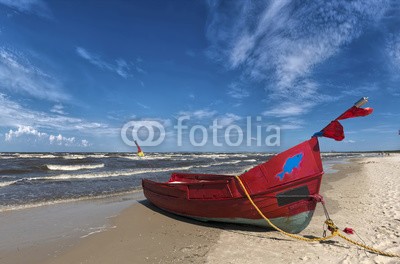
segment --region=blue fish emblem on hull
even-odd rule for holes
[[[280,180],[284,180],[283,179],[286,173],[290,174],[295,168],[299,168],[300,167],[300,163],[303,157],[303,153],[299,153],[294,156],[287,159],[284,165],[283,170],[281,173],[277,174],[277,178],[278,176]]]

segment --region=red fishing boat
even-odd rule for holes
[[[162,183],[152,181],[144,178],[142,182],[144,194],[149,201],[163,210],[179,215],[203,221],[213,221],[268,226],[268,224],[256,210],[246,195],[245,190],[264,215],[275,225],[287,232],[298,233],[307,227],[313,215],[319,196],[320,187],[323,171],[318,140],[318,136],[324,136],[340,140],[344,138],[343,128],[338,120],[359,116],[365,116],[372,112],[372,108],[359,108],[367,102],[367,98],[363,98],[310,139],[274,156],[269,160],[240,175],[238,179],[233,175],[196,174],[186,173],[173,173],[168,182]]]

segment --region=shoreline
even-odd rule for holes
[[[0,251],[0,262],[13,263],[85,263],[262,263],[266,260],[279,263],[318,262],[339,263],[350,263],[364,261],[374,261],[385,264],[395,259],[368,253],[338,238],[324,243],[307,243],[290,239],[274,231],[267,231],[261,228],[219,223],[204,223],[167,213],[143,201],[132,204],[132,200],[127,200],[124,208],[117,212],[117,216],[101,220],[108,223],[106,228],[95,230],[88,236],[71,238],[59,237],[45,241],[32,240],[32,245],[12,251]],[[370,245],[400,254],[400,205],[396,205],[400,198],[399,188],[400,180],[396,178],[400,171],[400,154],[387,157],[372,157],[349,159],[346,163],[335,164],[327,171],[336,171],[323,176],[320,193],[324,196],[330,216],[339,227],[352,227]],[[310,225],[301,234],[305,235],[320,236],[325,218],[321,205],[318,205]],[[387,196],[385,202],[381,196],[383,190]]]
[[[124,192],[108,194],[104,195],[93,196],[89,196],[77,198],[72,198],[60,200],[55,200],[28,204],[18,205],[12,205],[0,206],[0,214],[4,213],[5,214],[23,210],[27,210],[49,206],[54,206],[61,205],[84,202],[90,202],[106,200],[114,200],[120,197],[127,197],[132,196],[134,197],[143,192],[141,189],[135,189],[133,190]]]

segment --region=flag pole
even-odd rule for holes
[[[340,119],[344,114],[350,110],[355,107],[358,108],[359,108],[366,104],[367,102],[368,104],[368,97],[363,97],[355,103],[354,104],[354,105],[345,111],[335,119],[333,120],[335,121]]]
[[[355,103],[354,106],[359,107],[360,107],[367,103],[368,101],[368,97],[363,97]]]

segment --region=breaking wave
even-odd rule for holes
[[[104,167],[104,163],[100,163],[102,164],[89,164],[71,165],[62,165],[52,164],[44,165],[48,168],[46,169],[52,170],[71,171],[87,169],[91,169],[102,168]]]
[[[74,154],[70,155],[63,156],[64,159],[73,159],[71,160],[76,159],[84,159],[88,157],[84,155],[72,155]]]
[[[42,154],[38,153],[40,154],[15,154],[15,156],[19,158],[23,158],[27,159],[34,158],[47,159],[58,158],[57,156],[50,154]]]
[[[107,178],[112,177],[131,176],[139,174],[148,173],[155,173],[171,171],[182,170],[186,170],[191,168],[194,166],[186,166],[188,167],[171,168],[161,169],[139,170],[128,170],[109,172],[92,173],[76,174],[62,174],[53,176],[43,177],[36,177],[28,178],[29,181],[42,180],[65,180],[84,179]]]
[[[12,181],[0,182],[0,187],[5,187],[13,184],[19,181],[20,180],[14,180],[16,181]]]

